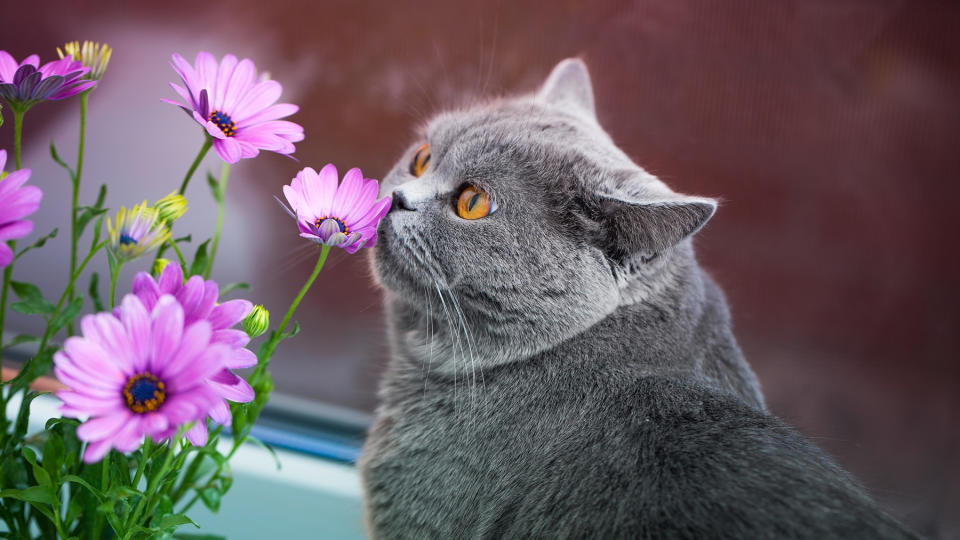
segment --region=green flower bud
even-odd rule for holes
[[[152,273],[156,276],[160,276],[164,269],[170,262],[170,260],[162,258],[158,258],[154,263],[152,270]]]
[[[255,305],[253,309],[247,317],[242,321],[242,325],[245,332],[252,338],[259,336],[266,332],[269,327],[269,312],[261,305]]]
[[[156,201],[153,206],[158,213],[161,220],[169,224],[180,218],[187,210],[187,201],[185,197],[174,192]]]

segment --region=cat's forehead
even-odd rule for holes
[[[483,168],[523,164],[533,165],[535,161],[553,168],[576,162],[598,168],[638,168],[611,140],[594,119],[581,116],[527,97],[492,101],[478,106],[443,113],[435,117],[425,126],[424,135],[433,153],[433,163],[439,168],[450,169]]]
[[[517,139],[525,137],[555,137],[558,132],[572,132],[582,130],[575,118],[551,107],[545,106],[529,99],[516,99],[512,100],[498,100],[474,107],[446,112],[436,116],[426,125],[425,134],[433,146],[451,146],[458,143],[469,143],[475,140]]]

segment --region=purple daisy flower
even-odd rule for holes
[[[56,392],[62,403],[61,414],[71,417],[90,417],[77,428],[77,437],[88,443],[83,458],[88,463],[99,461],[112,447],[127,454],[139,447],[146,435],[157,441],[166,439],[187,422],[201,421],[220,399],[216,391],[204,381],[222,369],[229,355],[229,346],[213,341],[212,325],[204,320],[188,323],[182,306],[172,295],[161,296],[152,308],[147,308],[136,295],[127,294],[115,315],[106,312],[85,316],[81,321],[82,337],[68,337],[62,350],[54,354],[55,374],[69,389]]]
[[[290,215],[297,220],[301,237],[329,246],[341,246],[349,253],[355,253],[360,247],[373,247],[377,239],[376,229],[379,222],[388,212],[391,202],[389,196],[376,200],[379,189],[378,181],[365,178],[359,168],[353,168],[344,175],[343,181],[338,187],[338,172],[332,164],[328,164],[318,173],[310,167],[301,170],[289,185],[282,187],[290,208],[281,203]]]
[[[231,328],[239,323],[249,314],[253,307],[251,301],[236,299],[217,304],[219,293],[218,285],[212,280],[205,281],[201,276],[193,276],[184,283],[182,269],[177,263],[168,263],[157,281],[147,272],[138,273],[134,279],[132,291],[148,309],[152,309],[164,295],[172,295],[182,307],[186,325],[205,320],[212,330],[211,342],[224,345],[227,349],[223,367],[208,377],[206,382],[219,397],[209,411],[210,419],[222,425],[230,425],[232,417],[226,400],[237,402],[249,402],[255,398],[254,391],[244,379],[235,374],[230,370],[251,367],[257,364],[257,356],[245,347],[250,339],[245,331]],[[188,439],[197,446],[206,444],[208,433],[205,423],[200,422],[187,432]]]
[[[39,187],[22,185],[29,179],[31,173],[30,169],[22,169],[13,172],[0,180],[0,268],[8,266],[13,260],[14,254],[6,242],[24,237],[33,231],[33,223],[23,218],[33,213],[38,209],[42,196],[42,191]],[[0,150],[0,176],[5,165],[7,155],[5,150]]]
[[[82,79],[91,70],[69,56],[39,66],[39,56],[30,55],[19,64],[8,52],[0,50],[0,94],[14,109],[25,110],[42,100],[58,100],[76,95],[96,85],[98,81]]]
[[[199,52],[194,67],[178,54],[174,54],[171,64],[187,88],[171,83],[172,87],[184,101],[162,100],[181,107],[204,127],[213,140],[214,149],[225,162],[232,164],[242,159],[256,157],[261,149],[287,155],[295,151],[294,143],[304,139],[303,128],[298,124],[280,119],[295,113],[298,109],[297,105],[276,102],[282,91],[282,86],[276,81],[258,79],[254,64],[249,58],[238,61],[235,56],[227,54],[220,63],[209,52]]]

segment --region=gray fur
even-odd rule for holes
[[[609,538],[787,538],[909,537],[909,533],[875,506],[861,488],[818,449],[766,412],[759,387],[733,336],[723,292],[696,264],[690,237],[715,213],[715,200],[679,195],[631,161],[597,124],[587,69],[578,59],[559,63],[539,93],[436,116],[382,183],[383,194],[393,193],[397,204],[380,226],[373,267],[385,297],[393,356],[381,388],[381,403],[360,462],[370,531],[377,538]],[[457,190],[467,182],[485,189],[500,209],[475,222],[458,218],[453,207]],[[407,172],[414,150],[425,140],[432,146],[431,166],[420,179]]]

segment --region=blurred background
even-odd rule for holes
[[[896,515],[925,535],[947,538],[960,536],[960,377],[956,214],[960,178],[960,4],[950,2],[697,0],[504,2],[235,1],[73,2],[4,2],[0,24],[0,47],[19,59],[36,52],[45,61],[56,58],[55,47],[69,40],[107,41],[115,50],[108,72],[91,99],[82,201],[91,202],[100,183],[109,182],[112,208],[158,198],[176,189],[203,138],[195,122],[159,98],[176,96],[166,83],[178,80],[167,62],[174,51],[192,60],[199,50],[249,57],[285,86],[282,100],[302,106],[293,119],[307,131],[294,160],[266,153],[233,167],[228,194],[228,217],[214,276],[220,283],[244,281],[254,289],[244,295],[281,313],[311,270],[317,251],[298,237],[293,223],[273,199],[299,168],[334,162],[342,171],[359,165],[369,177],[380,178],[411,140],[413,128],[437,111],[485,96],[533,91],[562,57],[581,56],[591,67],[600,121],[625,151],[679,192],[720,197],[724,204],[696,241],[699,259],[727,291],[741,344],[763,384],[769,407],[838,458]],[[296,316],[305,331],[282,345],[273,363],[278,394],[362,413],[371,413],[387,352],[380,303],[365,256],[336,251]],[[26,116],[24,164],[46,193],[34,235],[67,228],[68,178],[50,159],[46,148],[52,138],[69,162],[76,153],[78,101],[40,104]],[[17,265],[17,276],[54,291],[66,281],[66,233]],[[215,206],[201,176],[188,190],[191,208],[175,229],[205,238],[213,229]],[[12,150],[12,117],[6,110],[0,147]],[[121,291],[147,260],[128,265]],[[209,156],[200,170],[218,171],[218,159]],[[31,321],[20,318],[17,329],[30,329]]]

